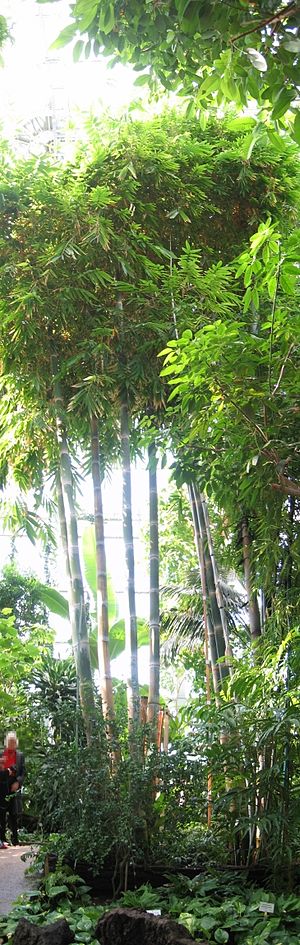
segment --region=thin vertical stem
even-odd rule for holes
[[[214,552],[214,548],[212,538],[210,524],[209,515],[205,496],[201,492],[200,497],[204,517],[207,539],[212,566],[216,591],[217,600],[221,619],[223,634],[226,646],[226,655],[227,659],[232,659],[232,650],[229,638],[226,614],[224,603],[224,596],[220,585],[220,581],[218,569]],[[231,670],[231,668],[229,664],[229,674]]]
[[[91,442],[92,472],[94,503],[96,558],[97,609],[98,639],[98,655],[102,701],[104,714],[112,719],[114,715],[114,704],[109,647],[108,591],[107,586],[107,573],[105,543],[101,472],[100,463],[98,421],[96,415],[91,416]]]
[[[52,367],[54,379],[54,398],[56,413],[56,419],[57,441],[59,450],[60,473],[65,519],[65,526],[63,526],[63,539],[64,545],[68,550],[66,565],[70,578],[70,610],[73,648],[79,681],[79,691],[87,741],[90,745],[92,736],[92,723],[95,716],[95,708],[90,653],[85,608],[83,583],[79,551],[77,520],[74,498],[74,486],[71,462],[66,435],[62,422],[63,408],[63,400],[59,382],[55,378],[56,366],[53,362]]]
[[[242,523],[242,541],[244,568],[245,583],[247,596],[250,632],[252,640],[255,641],[261,636],[261,622],[259,609],[258,605],[257,596],[253,588],[252,568],[251,555],[251,542],[247,518],[244,516]]]
[[[121,406],[121,449],[123,484],[123,531],[127,572],[128,611],[125,626],[126,648],[129,659],[129,675],[127,681],[128,714],[130,721],[139,721],[139,700],[137,623],[135,593],[135,569],[132,516],[132,499],[131,476],[129,420],[127,396],[124,391]]]
[[[148,704],[148,720],[150,724],[156,721],[159,709],[160,681],[160,624],[159,601],[159,540],[158,515],[157,470],[157,460],[155,442],[148,447],[149,471],[149,523],[150,545],[150,624],[150,678]]]

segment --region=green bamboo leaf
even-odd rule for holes
[[[251,284],[252,276],[252,266],[248,266],[245,272],[244,277],[244,287],[246,288]]]
[[[111,2],[107,7],[100,8],[99,23],[99,31],[104,33],[106,35],[110,33],[113,29],[115,25],[115,19],[114,6]],[[98,4],[96,4],[96,13],[97,11]]]
[[[277,282],[276,277],[277,276],[271,276],[267,283],[268,291],[269,296],[271,300],[273,300],[276,289]]]
[[[244,314],[247,312],[250,306],[252,295],[251,287],[249,286],[246,291],[244,298],[244,305],[243,310]]]
[[[272,116],[273,120],[277,120],[285,114],[289,107],[295,96],[295,93],[289,89],[283,88],[279,93],[276,98],[272,112]]]
[[[300,111],[297,111],[294,122],[293,129],[293,137],[296,142],[300,145]]]

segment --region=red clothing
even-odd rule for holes
[[[16,766],[16,750],[5,748],[5,749],[2,756],[6,770],[14,766]]]

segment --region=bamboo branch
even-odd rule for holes
[[[274,387],[272,393],[272,397],[276,394],[281,382],[286,365],[289,358],[291,354],[295,347],[294,343],[292,343],[289,348],[280,370],[279,376],[277,381]]]
[[[270,346],[269,351],[268,377],[269,392],[271,395],[271,383],[272,363],[273,347],[274,325],[275,321],[276,305],[279,285],[280,267],[280,261],[278,264],[276,275],[276,284],[272,303],[271,318]]]
[[[279,491],[286,495],[294,496],[300,498],[300,484],[296,483],[295,481],[290,479],[286,476],[280,474],[278,483],[272,483],[271,489]]]

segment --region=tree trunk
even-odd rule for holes
[[[195,542],[199,566],[201,582],[203,609],[204,637],[205,669],[206,677],[206,697],[207,705],[211,705],[211,671],[213,678],[213,686],[216,697],[219,689],[219,677],[213,627],[208,613],[207,598],[207,586],[203,545],[201,536],[193,487],[189,486],[189,496],[194,527]],[[208,773],[207,798],[207,826],[210,827],[212,819],[212,776],[210,770]],[[212,652],[214,655],[214,662],[212,659]]]
[[[159,545],[158,512],[157,473],[157,460],[155,442],[148,447],[149,471],[149,522],[150,544],[150,678],[148,702],[148,723],[156,723],[159,707],[160,683],[160,624],[159,601]]]
[[[210,526],[209,515],[206,501],[204,496],[201,492],[199,495],[203,511],[208,545],[212,566],[217,599],[222,624],[223,634],[226,646],[226,656],[229,661],[232,657],[232,650],[229,638],[226,613],[224,603],[224,597],[222,589],[220,585],[220,581],[217,564],[215,558]],[[230,672],[230,665],[229,667],[229,674]]]
[[[126,652],[130,662],[127,684],[128,718],[131,722],[139,720],[139,693],[138,670],[137,633],[137,624],[135,594],[135,572],[132,515],[131,465],[130,460],[130,450],[129,417],[127,397],[123,391],[121,406],[121,449],[123,484],[123,532],[127,573],[128,612],[125,622]]]
[[[244,516],[242,523],[242,540],[245,582],[248,604],[249,622],[251,637],[254,643],[261,635],[261,622],[259,609],[258,605],[257,596],[253,589],[251,558],[251,542],[247,518]]]
[[[109,647],[108,591],[107,586],[107,574],[105,544],[104,524],[102,494],[99,446],[98,419],[94,414],[91,418],[91,447],[95,526],[96,558],[97,609],[98,641],[98,655],[102,702],[104,715],[110,719],[114,718],[114,704]]]
[[[203,549],[204,562],[210,614],[210,618],[212,625],[213,634],[211,634],[210,642],[213,649],[211,647],[211,661],[214,686],[216,696],[229,674],[228,666],[225,661],[226,647],[226,643],[224,636],[222,619],[218,603],[213,567],[209,550],[205,519],[202,504],[201,495],[194,483],[192,487],[199,531]],[[217,678],[218,680],[218,685],[216,690]]]
[[[65,567],[68,584],[68,594],[70,599],[71,587],[71,576],[70,561],[68,543],[67,527],[65,509],[62,486],[60,471],[57,469],[56,478],[56,493],[61,542],[64,558]],[[71,611],[71,604],[70,609]]]
[[[188,485],[188,491],[193,521],[195,542],[198,560],[201,583],[204,617],[207,622],[207,630],[208,644],[210,656],[210,663],[212,674],[214,692],[217,700],[220,687],[220,676],[218,662],[218,657],[213,625],[208,612],[208,597],[206,568],[207,560],[207,556],[205,557],[196,501],[194,491],[193,485]]]
[[[63,538],[64,550],[68,549],[66,564],[70,580],[70,611],[73,647],[79,683],[79,692],[84,721],[87,743],[91,744],[93,721],[95,717],[95,708],[89,643],[86,619],[83,583],[79,551],[78,533],[74,497],[74,487],[71,463],[66,436],[61,419],[63,404],[59,383],[54,381],[54,397],[56,412],[57,440],[59,449],[60,471],[63,503],[65,515],[65,526],[63,525]]]

